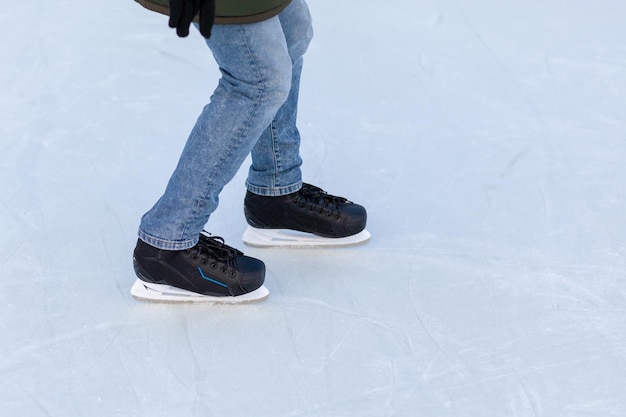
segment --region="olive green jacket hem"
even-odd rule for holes
[[[216,24],[235,24],[256,23],[270,18],[280,13],[292,0],[286,0],[283,4],[266,11],[250,15],[240,16],[216,16],[215,21]],[[169,15],[169,6],[161,4],[148,0],[134,0],[144,7],[148,9],[165,15]],[[197,21],[197,17],[193,20]]]

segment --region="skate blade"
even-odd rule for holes
[[[234,297],[230,296],[219,297],[200,294],[167,285],[150,283],[137,279],[130,290],[132,296],[140,300],[170,303],[197,303],[220,304],[236,304],[256,302],[266,299],[269,295],[268,289],[263,286],[249,293]]]
[[[357,234],[342,238],[326,238],[307,233],[284,229],[260,229],[249,226],[243,234],[243,242],[248,246],[264,248],[271,247],[290,247],[295,248],[318,247],[339,247],[354,246],[366,243],[370,240],[371,236],[366,229]]]

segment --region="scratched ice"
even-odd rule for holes
[[[310,1],[317,35],[306,57],[300,113],[306,180],[368,206],[372,241],[366,246],[337,250],[270,250],[243,248],[267,262],[270,299],[257,305],[221,307],[142,303],[128,295],[134,278],[130,257],[140,216],[162,192],[191,126],[214,87],[219,73],[199,35],[177,40],[163,17],[147,12],[130,0],[103,2],[33,0],[7,3],[0,9],[0,271],[0,416],[101,416],[488,417],[517,416],[626,416],[626,55],[626,2],[615,0],[589,2],[468,0]],[[220,208],[206,227],[237,247],[246,226],[242,214],[245,168],[223,192]]]

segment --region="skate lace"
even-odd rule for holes
[[[329,216],[334,214],[339,215],[340,211],[339,204],[348,204],[351,202],[343,197],[331,195],[320,188],[308,184],[304,184],[294,200],[294,203],[299,204],[301,208],[308,206],[309,210],[318,210],[320,214],[325,214]]]
[[[231,267],[236,267],[236,257],[244,254],[243,253],[227,245],[222,237],[210,235],[208,232],[204,231],[200,235],[198,244],[189,250],[196,252],[192,254],[199,257],[205,257],[216,260],[225,264]]]

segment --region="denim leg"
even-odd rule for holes
[[[217,207],[219,193],[234,176],[249,153],[289,95],[292,79],[292,63],[280,20],[275,17],[262,22],[243,25],[216,25],[207,43],[220,69],[222,76],[209,104],[205,106],[190,134],[176,168],[162,197],[142,218],[139,230],[139,238],[157,248],[169,250],[182,250],[194,246],[210,215]]]
[[[252,150],[252,164],[249,170],[247,182],[247,189],[256,194],[268,196],[278,196],[287,194],[297,191],[302,185],[301,165],[302,161],[299,154],[300,142],[300,135],[296,125],[299,89],[304,54],[313,36],[311,17],[305,0],[293,0],[291,4],[278,16],[284,33],[292,66],[291,86],[287,100],[280,108],[271,123],[263,132],[258,142]]]

